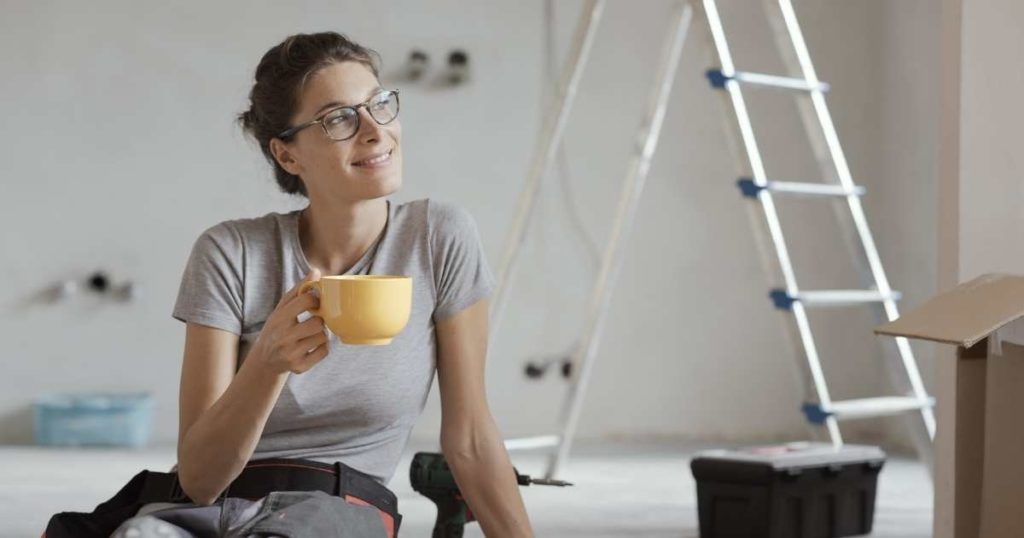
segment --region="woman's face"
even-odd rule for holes
[[[301,130],[287,143],[274,138],[271,146],[278,161],[288,172],[300,176],[311,199],[320,197],[326,201],[351,202],[380,198],[396,191],[401,185],[401,126],[398,118],[385,125],[379,125],[370,115],[366,108],[358,108],[359,128],[355,135],[347,140],[337,141],[328,137],[320,125],[314,125]],[[305,123],[336,107],[364,103],[381,89],[379,82],[371,71],[360,62],[349,61],[325,67],[310,77],[300,95],[298,108],[289,125]]]

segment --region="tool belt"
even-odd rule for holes
[[[256,501],[275,491],[320,491],[343,498],[348,502],[377,508],[389,536],[396,536],[403,516],[398,513],[396,495],[369,475],[339,462],[331,464],[302,459],[271,458],[250,461],[239,475],[222,493],[217,502],[227,497],[238,497]],[[156,502],[185,503],[194,502],[182,491],[176,472],[165,473],[143,470],[137,474],[110,499],[100,504],[91,513],[61,512],[51,517],[43,538],[107,538],[125,521],[134,516],[143,505]]]

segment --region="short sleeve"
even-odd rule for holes
[[[195,242],[183,272],[176,302],[173,309],[172,317],[183,322],[192,322],[241,334],[243,314],[242,301],[243,276],[241,259],[243,254],[240,235],[228,225],[222,223],[205,230]]]
[[[487,262],[475,220],[468,211],[447,203],[429,200],[428,219],[430,234],[431,256],[436,299],[433,315],[435,322],[452,316],[489,295],[495,287],[495,279]]]

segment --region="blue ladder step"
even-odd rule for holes
[[[801,196],[824,197],[833,197],[862,196],[867,192],[863,186],[856,186],[851,190],[836,184],[803,183],[793,182],[768,181],[762,184],[757,184],[752,178],[741,178],[736,183],[745,197],[756,198],[761,191],[766,191],[776,194],[789,194]]]
[[[894,396],[847,400],[831,402],[827,407],[816,403],[804,403],[802,409],[808,421],[815,424],[823,424],[830,417],[834,417],[838,420],[851,420],[895,415],[910,411],[916,411],[933,407],[935,402],[933,397],[928,397],[925,401],[911,396],[902,397]]]
[[[889,294],[883,294],[874,290],[836,290],[802,291],[792,295],[781,289],[773,289],[769,295],[777,308],[783,310],[791,310],[793,304],[799,302],[806,307],[837,307],[884,302],[889,300],[898,301],[901,296],[901,292],[893,291]]]
[[[706,72],[706,76],[713,87],[719,89],[725,88],[727,82],[731,80],[741,84],[804,92],[818,91],[823,92],[828,92],[830,88],[829,84],[822,82],[812,83],[805,79],[737,71],[728,75],[719,69],[711,69]]]

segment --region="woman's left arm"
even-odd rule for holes
[[[487,536],[516,537],[532,537],[533,534],[512,465],[500,433],[492,417],[486,397],[485,382],[485,366],[488,332],[488,301],[484,299],[435,325],[437,344],[437,368],[442,408],[441,447],[462,494]]]

